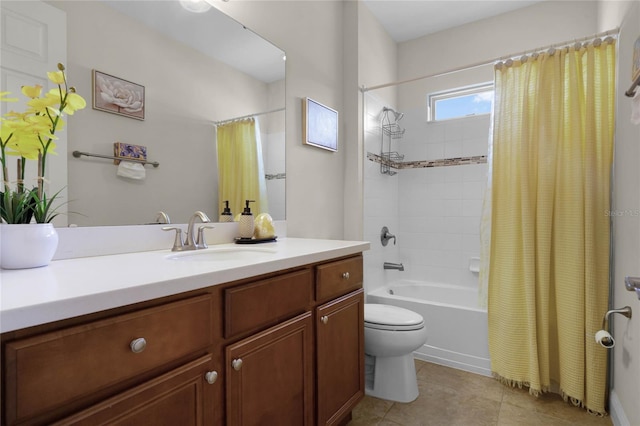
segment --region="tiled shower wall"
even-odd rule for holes
[[[480,219],[487,175],[487,164],[475,164],[421,168],[403,168],[394,176],[381,175],[379,163],[365,160],[365,238],[372,242],[372,247],[365,257],[365,273],[367,292],[397,278],[467,286],[477,286],[478,274],[469,270],[471,258],[479,258],[479,245]],[[404,162],[483,156],[487,155],[490,124],[490,115],[478,116],[433,123],[427,123],[425,108],[406,110],[398,109],[406,114],[399,124],[406,129],[403,139],[393,142],[392,149],[404,155]],[[365,96],[365,151],[380,154],[380,132],[377,117],[383,106],[372,94]],[[382,247],[379,241],[380,228],[384,223],[399,239],[396,247]],[[382,270],[383,261],[401,261],[405,267],[404,272]]]
[[[266,179],[267,196],[269,204],[269,213],[274,220],[285,220],[285,186],[286,182],[285,163],[285,131],[278,126],[274,126],[273,122],[278,123],[284,122],[283,111],[265,116],[258,117],[261,134],[262,149]]]
[[[403,276],[404,272],[383,269],[383,262],[401,262],[399,248],[402,238],[397,246],[391,241],[384,248],[380,241],[380,234],[382,226],[387,226],[392,234],[398,234],[400,222],[398,212],[399,195],[398,191],[399,173],[393,176],[380,174],[380,164],[364,159],[364,239],[371,242],[370,249],[364,253],[364,285],[367,292],[382,286],[385,282]],[[379,114],[384,106],[383,102],[368,93],[365,97],[364,140],[365,156],[367,152],[380,153],[381,147],[381,134]]]
[[[285,132],[268,133],[263,140],[263,156],[265,160],[265,173],[267,177],[266,184],[269,203],[269,212],[274,220],[285,220],[285,186],[286,182],[285,165]]]

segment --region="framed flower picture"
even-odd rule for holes
[[[332,151],[337,151],[338,147],[338,112],[335,110],[309,98],[302,99],[303,143],[309,145]]]
[[[93,88],[93,109],[99,110],[129,117],[140,120],[144,120],[145,116],[145,90],[144,86],[95,70],[94,69],[92,74]]]

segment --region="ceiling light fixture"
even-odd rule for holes
[[[182,7],[190,12],[197,13],[203,13],[208,11],[212,7],[207,1],[203,0],[179,0]]]

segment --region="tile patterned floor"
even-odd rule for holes
[[[564,402],[560,396],[553,394],[545,394],[538,398],[530,396],[527,389],[512,388],[502,385],[496,379],[416,360],[417,377],[420,394],[416,400],[410,403],[396,403],[366,396],[353,412],[353,418],[348,426],[425,426],[429,425],[446,426],[567,426],[571,425],[598,426],[612,426],[610,418],[591,415],[584,410]]]

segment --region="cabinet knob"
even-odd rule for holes
[[[350,276],[349,272],[344,272],[342,275],[343,279],[347,280],[351,277]]]
[[[232,360],[231,364],[234,370],[238,371],[241,369],[243,361],[241,361],[243,360],[239,358],[237,359]]]
[[[133,340],[132,340],[130,344],[131,351],[134,353],[141,353],[146,347],[147,341],[143,338],[137,338]]]
[[[321,317],[321,321],[323,324],[327,324],[328,322],[328,316],[323,316]]]
[[[215,371],[210,371],[206,373],[205,374],[205,379],[209,384],[213,384],[217,381],[218,375],[219,374]]]

